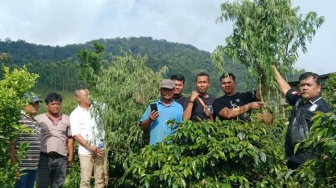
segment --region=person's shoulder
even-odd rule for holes
[[[69,117],[70,115],[70,117],[75,115],[79,113],[80,108],[79,105],[70,113]]]
[[[153,101],[148,104],[147,106],[149,107],[150,105],[151,104],[164,105],[161,101],[160,99]]]
[[[69,121],[70,121],[70,117],[68,115],[64,114],[62,114],[62,120]]]
[[[187,99],[188,98],[190,97],[181,96],[183,97],[181,97],[176,100],[174,100],[178,102],[179,101],[183,101]]]
[[[214,101],[219,101],[225,98],[225,95],[222,95],[222,96],[215,98]]]
[[[62,113],[62,118],[69,118],[69,115],[65,114]]]
[[[207,94],[209,95],[209,98],[213,99],[217,99],[216,98],[214,95],[210,94]]]
[[[179,102],[175,101],[173,101],[173,106],[179,108],[181,107],[182,109],[183,107]]]
[[[216,98],[214,95],[208,94],[209,97],[204,100],[206,100],[211,102],[212,103]]]
[[[216,103],[221,102],[225,102],[223,101],[229,100],[227,99],[231,97],[229,96],[228,96],[224,94],[225,95],[223,95],[219,97],[215,98],[213,102],[215,103],[216,101]]]
[[[321,98],[321,99],[317,101],[317,103],[320,107],[318,108],[323,112],[328,112],[332,111],[332,108],[330,104],[323,98]]]
[[[256,96],[256,90],[248,90],[250,91],[236,92],[237,93],[233,96],[241,97],[242,95],[243,97]]]
[[[286,97],[295,96],[300,96],[300,92],[296,90],[295,90],[293,88],[289,89],[286,93]]]
[[[41,113],[43,114],[36,115],[34,118],[35,120],[40,121],[47,117],[46,114],[47,113]]]

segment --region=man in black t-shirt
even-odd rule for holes
[[[225,120],[240,119],[246,121],[250,120],[250,114],[252,109],[259,109],[263,103],[257,102],[256,91],[236,92],[236,88],[237,84],[235,80],[235,75],[232,73],[225,73],[220,77],[221,87],[223,91],[224,95],[223,96],[215,99],[212,106],[213,106],[214,114],[217,117],[221,120]]]
[[[174,74],[176,75],[172,75],[170,78],[174,83],[175,84],[174,91],[173,99],[177,102],[182,105],[183,109],[185,109],[187,102],[186,103],[187,97],[184,97],[182,94],[184,88],[185,78],[183,75],[179,74]]]
[[[287,167],[291,169],[295,169],[312,157],[313,155],[312,151],[308,150],[304,151],[300,149],[294,153],[294,149],[296,144],[301,141],[306,139],[306,135],[309,131],[312,124],[312,118],[315,114],[317,110],[325,113],[331,111],[330,105],[324,100],[320,94],[321,90],[321,86],[319,78],[317,74],[311,72],[307,72],[300,75],[299,80],[299,87],[300,91],[293,90],[280,74],[275,66],[273,66],[274,71],[277,81],[279,84],[281,91],[286,97],[287,102],[293,107],[293,109],[290,117],[285,140],[285,153],[287,161]]]
[[[207,93],[207,91],[211,84],[210,82],[210,78],[208,74],[204,72],[200,72],[196,77],[195,84],[197,91],[192,91],[192,92],[191,96],[187,98],[186,103],[187,103],[185,109],[184,108],[183,120],[190,120],[194,121],[205,120],[207,119],[213,121],[213,113],[212,104],[215,98],[211,95]]]

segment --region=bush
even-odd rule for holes
[[[124,166],[127,170],[123,178],[125,187],[235,187],[278,187],[284,184],[284,180],[280,180],[276,179],[278,175],[285,170],[283,155],[283,134],[286,127],[284,121],[277,120],[273,127],[254,121],[249,123],[237,121],[227,121],[212,123],[203,121],[195,123],[187,122],[181,124],[176,133],[155,146],[148,145],[139,152],[132,155],[125,161]]]
[[[0,170],[0,185],[3,187],[14,187],[14,184],[18,178],[16,176],[17,164],[12,165],[10,161],[10,141],[14,139],[19,135],[20,131],[26,130],[24,126],[17,123],[20,117],[22,108],[25,104],[25,102],[22,98],[23,94],[29,90],[35,83],[37,75],[31,74],[27,71],[25,67],[21,69],[14,69],[11,73],[8,67],[4,67],[4,79],[0,80],[0,147],[0,163],[2,167]],[[27,145],[22,145],[18,150],[19,155],[18,160],[24,156]]]

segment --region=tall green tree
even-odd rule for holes
[[[98,77],[95,77],[100,75],[102,70],[102,63],[103,53],[105,49],[104,45],[101,44],[95,41],[94,40],[94,45],[95,51],[94,51],[90,49],[83,49],[78,52],[77,56],[80,58],[81,62],[80,61],[81,68],[79,73],[79,77],[86,80],[88,84],[93,84],[97,78]]]
[[[167,72],[167,67],[163,67],[157,71],[154,71],[145,65],[147,58],[146,56],[134,55],[130,52],[124,52],[119,56],[114,56],[112,61],[106,64],[107,68],[97,70],[91,66],[101,65],[101,56],[105,52],[100,48],[102,50],[90,51],[84,49],[80,52],[85,52],[85,59],[90,59],[91,63],[85,64],[81,68],[81,73],[85,72],[90,74],[82,74],[82,78],[86,83],[90,83],[89,88],[93,93],[93,97],[94,101],[101,105],[96,106],[103,106],[103,111],[100,107],[96,109],[103,119],[105,126],[105,141],[107,146],[106,150],[106,154],[108,158],[108,163],[110,178],[110,187],[117,187],[123,185],[123,179],[121,179],[125,171],[123,163],[132,153],[137,153],[143,146],[149,142],[148,137],[148,133],[141,130],[138,125],[140,118],[148,104],[158,99],[159,95],[158,87],[163,75]],[[102,45],[96,43],[96,48]]]
[[[336,109],[336,73],[331,73],[333,74],[330,74],[328,79],[327,80],[325,84],[325,88],[322,93],[323,97],[332,105],[333,109]]]
[[[324,21],[324,17],[318,17],[315,12],[310,12],[305,15],[298,15],[299,7],[292,8],[291,4],[291,0],[257,0],[253,1],[247,0],[238,0],[234,2],[228,2],[221,4],[221,9],[222,13],[218,20],[220,22],[229,21],[233,21],[233,32],[230,36],[226,38],[226,46],[218,46],[212,55],[212,58],[217,67],[223,67],[223,55],[230,58],[237,60],[247,68],[249,76],[257,79],[261,101],[267,101],[274,96],[278,86],[275,79],[271,66],[275,64],[283,75],[294,64],[298,57],[298,50],[302,49],[303,53],[307,51],[306,42],[311,41],[316,31]]]
[[[155,72],[145,65],[147,57],[142,57],[138,55],[134,56],[133,54],[125,52],[123,56],[116,56],[109,67],[103,71],[100,77],[98,78],[94,88],[95,92],[95,98],[108,106],[103,113],[106,135],[105,139],[113,154],[108,158],[112,187],[121,186],[123,183],[121,178],[124,173],[124,169],[123,162],[128,158],[131,153],[139,152],[142,147],[149,142],[148,135],[139,128],[139,120],[148,104],[158,99],[159,95],[158,87],[163,75],[167,70],[166,66],[157,72]]]
[[[11,57],[9,53],[0,53],[0,69],[3,70],[5,66],[8,66],[11,61]],[[4,77],[3,76],[3,72],[1,70],[0,74],[0,78]]]

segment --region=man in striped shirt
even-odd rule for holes
[[[35,93],[31,92],[27,92],[23,97],[27,99],[28,103],[24,108],[22,117],[19,121],[20,124],[26,125],[29,131],[22,132],[17,139],[11,142],[11,161],[14,165],[17,161],[19,164],[19,172],[21,176],[14,187],[19,188],[33,188],[34,186],[40,150],[40,128],[37,122],[34,118],[39,108],[39,103],[42,102]],[[25,158],[18,160],[16,153],[20,144],[28,143],[27,153]]]

